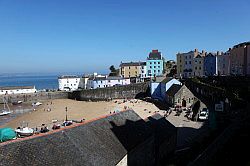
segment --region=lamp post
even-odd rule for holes
[[[66,121],[68,121],[67,116],[67,110],[68,112],[67,107],[65,107],[66,115]]]

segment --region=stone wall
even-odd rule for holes
[[[145,83],[140,83],[127,85],[114,87],[102,88],[96,89],[82,90],[76,91],[69,93],[69,98],[72,99],[80,100],[85,101],[91,100],[94,101],[103,100],[114,99],[133,98],[137,98],[144,97],[149,94],[148,93],[149,83],[147,82]]]
[[[40,92],[29,94],[20,94],[4,95],[0,95],[0,103],[3,103],[4,96],[8,103],[10,103],[15,102],[21,100],[19,101],[28,102],[32,102],[45,100],[56,99],[67,99],[68,97],[68,92],[59,91],[55,92]]]

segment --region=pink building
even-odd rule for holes
[[[231,61],[231,74],[236,75],[250,75],[250,42],[245,42],[234,46],[230,51]]]

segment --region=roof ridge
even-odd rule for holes
[[[17,142],[21,142],[22,141],[34,139],[40,137],[42,137],[56,133],[65,131],[66,130],[80,126],[88,124],[92,122],[106,118],[120,113],[130,111],[134,111],[131,109],[127,109],[129,110],[123,110],[116,113],[109,114],[105,115],[85,121],[81,123],[77,124],[73,124],[73,125],[62,128],[55,130],[50,131],[46,133],[40,133],[36,135],[31,136],[23,138],[19,138],[17,139],[4,142],[0,143],[0,147],[9,144]]]

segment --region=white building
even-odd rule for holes
[[[144,81],[145,78],[147,78],[147,69],[146,62],[143,62],[140,67],[140,70],[139,75],[141,79],[141,81]]]
[[[79,88],[83,89],[87,89],[87,84],[89,77],[90,76],[84,76],[80,78]]]
[[[58,77],[59,89],[59,90],[64,91],[70,91],[77,90],[79,86],[80,82],[80,77],[72,75],[67,75],[69,76],[62,76]]]
[[[38,91],[35,88],[35,86],[14,86],[16,87],[12,86],[14,87],[0,87],[0,95],[11,94],[24,94],[31,93],[35,93]]]
[[[130,80],[129,78],[115,77],[95,77],[93,78],[89,78],[87,85],[87,89],[93,89],[100,88],[111,87],[121,85],[126,85],[130,84]]]
[[[162,100],[160,101],[165,101],[166,97],[166,91],[174,84],[182,85],[182,83],[178,80],[174,78],[168,77],[169,78],[163,77],[156,77],[156,80],[150,84],[151,96],[152,98]]]

